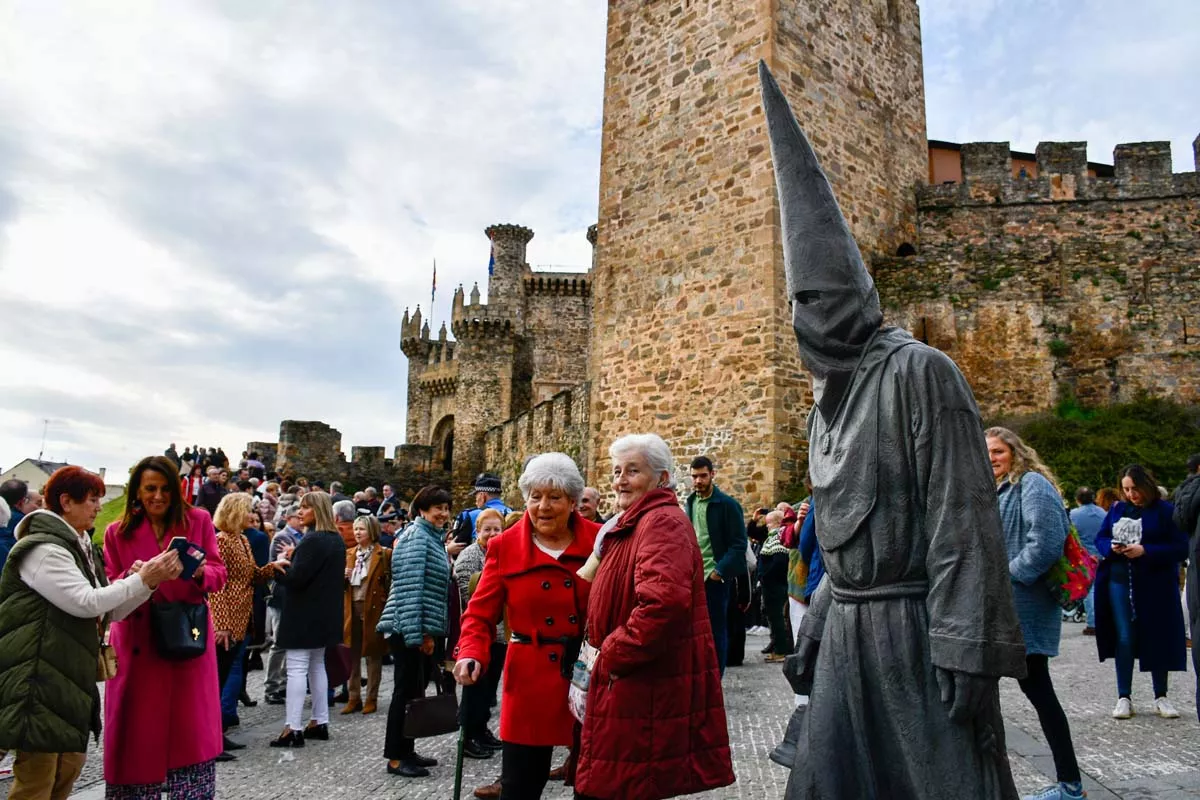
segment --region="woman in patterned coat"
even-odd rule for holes
[[[276,572],[278,565],[272,562],[259,569],[254,560],[248,539],[244,532],[251,524],[254,501],[247,493],[238,492],[225,496],[220,502],[212,519],[217,532],[218,548],[228,576],[224,587],[209,598],[217,654],[218,686],[223,688],[233,666],[243,655],[253,610],[253,586],[265,584]],[[227,761],[233,758],[229,753],[231,742],[226,738],[224,742],[225,750],[218,760]],[[223,731],[228,728],[223,719]]]

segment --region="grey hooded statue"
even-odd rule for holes
[[[883,327],[878,294],[828,182],[776,81],[760,62],[763,100],[781,209],[787,282],[801,359],[812,375],[816,404],[808,419],[809,457],[817,534],[827,572],[798,631],[797,649],[784,668],[796,690],[810,694],[786,795],[787,800],[997,800],[1017,797],[1007,757],[997,679],[1025,676],[1025,650],[1015,610],[994,486],[978,409],[964,377],[948,357],[896,328]]]

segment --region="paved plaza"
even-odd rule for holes
[[[1115,683],[1111,663],[1097,664],[1094,639],[1081,636],[1082,625],[1065,624],[1061,656],[1051,662],[1053,676],[1068,716],[1091,798],[1149,798],[1171,800],[1200,797],[1200,726],[1196,718],[1193,675],[1173,674],[1171,696],[1183,715],[1179,720],[1164,720],[1147,713],[1152,697],[1148,675],[1136,675],[1134,701],[1139,716],[1125,722],[1111,719]],[[378,715],[341,717],[334,711],[331,742],[316,742],[299,751],[271,750],[266,743],[282,728],[283,708],[264,704],[241,711],[242,724],[234,736],[248,745],[236,762],[218,765],[218,796],[232,800],[274,800],[358,798],[446,799],[452,797],[454,736],[421,742],[419,752],[440,759],[430,778],[412,781],[388,775],[381,755],[387,704]],[[777,665],[762,664],[763,637],[747,638],[747,665],[727,671],[725,689],[737,782],[731,787],[701,795],[707,798],[782,798],[787,773],[766,758],[779,741],[792,706],[791,695]],[[1001,687],[1014,773],[1020,791],[1031,791],[1049,782],[1053,769],[1035,714],[1014,681],[1005,680]],[[99,751],[93,750],[74,796],[83,800],[100,800],[103,796]],[[485,761],[466,761],[464,797],[476,786],[499,777],[499,756]],[[560,785],[550,785],[545,798],[568,798],[572,795]],[[251,673],[251,695],[261,697],[262,672]],[[391,679],[385,681],[382,698],[390,697]]]

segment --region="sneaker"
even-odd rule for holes
[[[786,660],[786,655],[780,654],[771,653],[766,656],[765,661],[767,663],[778,663],[782,662]]]
[[[1075,791],[1073,786],[1063,783],[1059,783],[1047,787],[1032,795],[1025,796],[1022,800],[1080,800],[1087,797],[1087,793],[1080,787],[1078,791]]]
[[[1113,719],[1130,719],[1135,715],[1130,698],[1126,697],[1120,697],[1112,713]]]
[[[1095,627],[1088,626],[1083,629],[1082,634],[1085,636],[1096,636],[1096,631]]]
[[[1178,711],[1168,699],[1164,696],[1156,699],[1154,705],[1155,713],[1162,718],[1171,719],[1175,719],[1180,716]]]

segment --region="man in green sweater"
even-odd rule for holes
[[[691,461],[691,474],[694,492],[686,500],[687,513],[695,529],[704,564],[706,597],[715,647],[722,677],[726,666],[728,643],[727,619],[730,591],[734,578],[747,572],[746,552],[747,546],[744,513],[740,504],[715,486],[715,470],[712,460],[706,456],[699,456]]]

